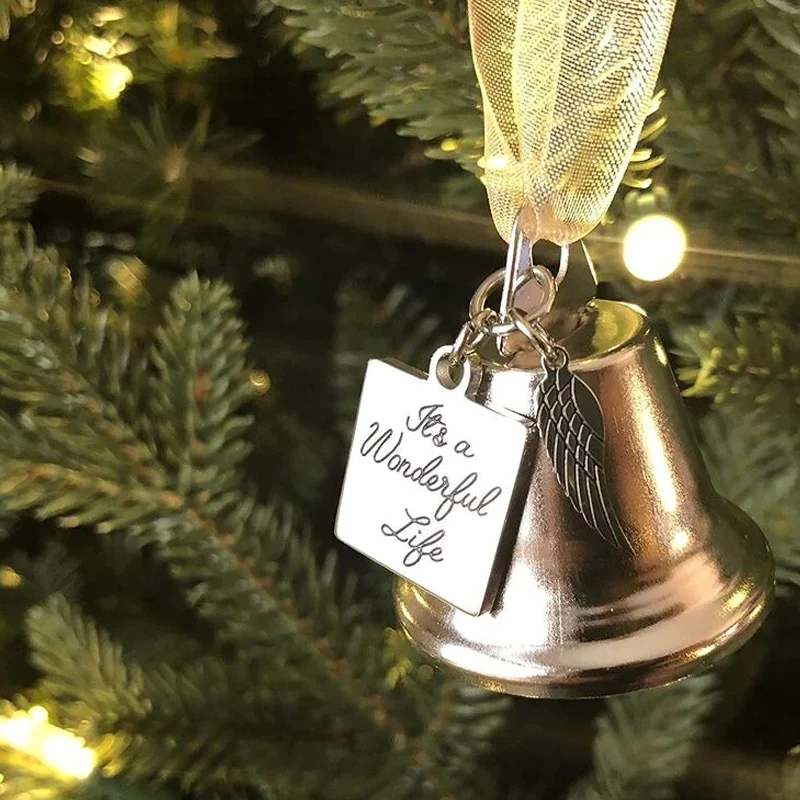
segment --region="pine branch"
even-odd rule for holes
[[[155,789],[151,787],[138,786],[129,784],[110,778],[94,775],[84,783],[84,790],[91,793],[91,797],[100,800],[179,800],[178,796],[163,789]]]
[[[201,493],[185,491],[208,477],[193,470],[194,481],[179,481],[179,472],[196,454],[178,456],[179,441],[192,426],[173,420],[178,408],[204,421],[203,442],[219,443],[217,452],[228,458],[230,435],[242,427],[236,420],[239,381],[229,376],[230,399],[225,402],[209,380],[203,393],[209,404],[201,411],[196,398],[180,406],[181,393],[199,373],[198,331],[206,329],[214,341],[208,344],[215,376],[240,369],[241,342],[229,335],[236,325],[218,318],[233,315],[220,290],[192,279],[181,282],[173,294],[173,310],[214,309],[215,319],[204,316],[186,327],[165,325],[155,352],[164,360],[156,380],[160,394],[141,425],[129,425],[111,399],[121,394],[87,355],[105,347],[108,316],[103,310],[89,312],[81,298],[92,293],[87,283],[65,288],[60,266],[27,241],[24,247],[8,236],[1,278],[13,277],[14,294],[7,285],[0,294],[0,391],[20,404],[20,411],[0,418],[0,498],[10,509],[32,509],[40,518],[57,518],[62,525],[91,525],[101,532],[122,529],[142,543],[155,544],[163,561],[185,589],[190,603],[248,663],[253,661],[279,697],[318,704],[346,742],[354,738],[383,765],[378,771],[328,743],[333,755],[340,753],[338,780],[326,783],[326,797],[470,797],[472,774],[459,780],[435,763],[426,763],[417,744],[426,729],[418,701],[405,692],[389,692],[384,685],[380,632],[360,622],[351,582],[339,593],[333,560],[318,567],[306,536],[299,534],[291,517],[258,503],[246,487],[227,490],[213,502]],[[181,380],[172,385],[163,378],[172,349],[196,354],[196,360],[181,368]],[[223,336],[230,340],[230,363],[222,354]],[[172,464],[162,458],[164,448],[173,454]]]
[[[17,601],[23,602],[25,606],[29,607],[39,604],[52,595],[59,594],[72,598],[76,596],[80,585],[78,573],[79,563],[69,555],[65,547],[57,541],[48,541],[39,555],[34,558],[22,552],[14,554],[9,561],[9,565],[19,577],[20,583],[18,587],[12,589]]]
[[[94,463],[96,476],[109,476],[108,441],[127,455],[131,472],[147,483],[154,481],[154,459],[138,441],[134,428],[142,387],[143,364],[132,356],[129,326],[105,310],[94,308],[96,294],[85,279],[73,287],[71,273],[59,264],[55,253],[37,248],[31,231],[6,224],[0,230],[0,329],[3,333],[0,345],[0,368],[3,374],[2,395],[26,405],[27,442],[46,439],[66,457],[59,441],[73,442],[72,436],[84,439],[86,448],[79,459],[69,462],[69,466],[85,467],[87,459]]]
[[[469,791],[478,798],[491,798],[495,790],[490,777],[479,768],[480,760],[489,752],[492,739],[501,726],[510,704],[509,698],[479,689],[450,682],[445,685],[429,718],[425,732],[414,744],[415,759],[423,764],[427,762],[435,764],[449,775],[454,784],[466,783],[465,776],[471,776]]]
[[[678,371],[679,377],[692,385],[685,392],[687,396],[711,396],[715,403],[739,410],[744,415],[756,408],[784,425],[800,417],[800,336],[778,321],[764,319],[755,323],[741,318],[733,328],[720,324],[709,330],[698,330],[684,335],[681,342],[684,365]]]
[[[234,156],[251,147],[259,139],[257,134],[216,130],[212,123],[210,106],[202,105],[190,119],[162,103],[152,107],[146,120],[122,118],[110,125],[100,128],[90,145],[82,150],[86,171],[93,179],[93,190],[89,196],[104,212],[123,213],[141,222],[138,246],[158,255],[164,254],[176,231],[198,205],[198,190],[214,171],[218,172]],[[237,192],[229,191],[223,197],[218,192],[209,202],[214,211],[210,218],[217,220],[226,215],[242,214],[243,200]]]
[[[688,768],[694,747],[702,733],[706,719],[711,713],[715,700],[715,678],[707,675],[689,679],[667,688],[645,691],[610,699],[607,712],[596,722],[597,734],[594,745],[593,773],[574,787],[567,797],[571,800],[660,800],[676,797],[676,785]]]
[[[125,784],[112,778],[101,776],[96,772],[84,779],[78,779],[64,774],[45,763],[14,748],[0,745],[0,772],[3,776],[3,794],[13,799],[32,798],[39,800],[177,800],[176,796],[166,791]],[[29,705],[23,698],[19,698],[17,704],[4,700],[0,701],[0,716],[11,717],[28,709]]]
[[[26,211],[35,201],[38,195],[38,184],[31,171],[25,168],[21,168],[13,163],[0,164],[0,219],[18,215]]]
[[[665,106],[668,123],[663,140],[669,163],[677,167],[674,181],[679,194],[686,194],[694,217],[751,235],[772,231],[779,235],[793,235],[800,224],[800,206],[797,201],[798,159],[797,87],[790,84],[800,72],[798,60],[800,28],[779,0],[756,4],[729,3],[711,16],[727,19],[733,14],[747,15],[743,27],[749,32],[740,48],[749,58],[746,68],[763,83],[762,94],[772,93],[775,103],[762,105],[760,117],[742,112],[743,98],[749,90],[686,92],[680,81],[666,72],[670,90]],[[323,79],[330,92],[345,99],[360,97],[377,123],[390,118],[402,122],[401,133],[427,141],[440,140],[442,145],[428,150],[430,157],[454,158],[470,171],[477,171],[483,133],[480,118],[480,100],[470,56],[463,4],[436,3],[423,0],[356,0],[348,5],[312,0],[277,0],[276,4],[288,11],[287,24],[301,29],[303,43],[324,50],[330,59],[331,75]],[[666,128],[662,115],[653,121],[657,128],[646,124],[635,157],[626,173],[625,185],[642,188],[650,181],[647,172],[664,160],[650,146],[652,135]],[[691,26],[678,29],[669,49],[680,51],[683,38],[693,33]],[[776,123],[764,132],[764,118]]]
[[[427,360],[435,348],[445,343],[447,336],[438,315],[431,310],[429,304],[404,283],[396,284],[383,291],[381,287],[372,291],[368,288],[362,276],[356,276],[341,287],[337,301],[338,309],[333,358],[334,371],[333,382],[336,395],[337,414],[342,432],[348,433],[354,420],[366,366],[370,356],[391,357],[423,370],[427,369]]]
[[[8,40],[13,19],[21,19],[30,15],[36,10],[36,0],[0,0],[0,40]]]
[[[746,512],[759,524],[769,540],[776,562],[776,575],[779,591],[800,587],[800,461],[797,456],[797,437],[781,435],[775,431],[776,422],[767,415],[757,414],[742,415],[736,410],[719,409],[705,419],[702,428],[703,451],[716,489]]]
[[[742,113],[741,104],[726,98],[697,99],[690,96],[682,85],[672,82],[664,105],[670,122],[662,137],[669,164],[680,169],[676,176],[677,194],[685,193],[690,202],[689,210],[707,225],[724,222],[725,228],[749,236],[762,236],[769,232],[782,236],[793,235],[800,221],[796,187],[800,176],[796,163],[782,155],[779,141],[763,137],[763,121]]]
[[[800,65],[800,22],[795,8],[781,0],[748,3],[731,0],[709,6],[706,14],[684,18],[677,14],[668,55],[668,70],[671,79],[667,105],[670,124],[664,138],[670,163],[680,167],[686,174],[677,176],[696,214],[752,236],[771,232],[793,238],[800,225],[800,209],[796,188],[800,179],[797,156],[800,151],[800,125],[797,120]],[[682,41],[693,42],[694,48],[681,48]],[[681,58],[669,58],[671,52],[681,53]],[[684,73],[675,81],[675,73]]]
[[[103,759],[103,773],[109,776],[124,773],[126,781],[177,781],[186,787],[258,782],[268,775],[295,789],[311,776],[316,785],[325,774],[321,767],[327,757],[324,721],[318,718],[304,719],[302,707],[281,708],[272,692],[250,668],[213,659],[197,661],[178,672],[163,664],[151,671],[127,660],[121,647],[91,621],[81,615],[61,597],[54,597],[45,605],[31,611],[27,625],[35,665],[45,674],[39,688],[56,702],[61,722],[71,729],[79,729]],[[178,748],[168,746],[172,736],[181,743]]]
[[[782,771],[783,795],[783,800],[788,800],[800,796],[800,747],[795,747],[790,751],[785,760]]]
[[[329,91],[343,98],[361,97],[376,122],[392,119],[403,123],[400,132],[427,141],[448,138],[447,148],[431,148],[431,155],[444,158],[455,158],[463,165],[474,171],[482,148],[483,128],[479,112],[480,97],[464,29],[463,11],[457,18],[453,6],[409,0],[359,0],[345,5],[329,0],[277,0],[276,4],[290,12],[286,23],[304,31],[302,41],[311,46],[323,49],[336,63],[336,72],[325,81]]]
[[[109,800],[106,795],[95,791],[85,783],[75,778],[63,775],[36,758],[4,743],[0,745],[0,773],[3,777],[2,785],[4,794],[11,798],[36,798],[36,800]],[[28,709],[29,705],[24,698],[17,698],[15,703],[5,700],[0,700],[0,717],[11,718]]]
[[[149,384],[149,418],[160,421],[154,432],[161,460],[177,478],[176,489],[186,495],[200,494],[199,501],[215,511],[242,479],[241,466],[250,449],[240,435],[250,428],[251,418],[239,413],[241,406],[252,398],[246,365],[246,350],[242,323],[235,317],[235,305],[229,288],[222,284],[206,285],[202,291],[196,275],[175,289],[161,325],[156,331],[150,359],[156,371]]]

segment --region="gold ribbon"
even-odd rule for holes
[[[485,127],[485,180],[495,224],[501,236],[508,241],[514,220],[519,212],[522,230],[530,240],[545,239],[565,245],[586,235],[603,217],[622,178],[646,114],[664,53],[675,0],[468,0],[473,55],[482,92]]]

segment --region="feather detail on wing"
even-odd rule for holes
[[[537,389],[536,404],[536,421],[542,442],[548,453],[560,485],[573,506],[587,524],[607,540],[617,545],[630,544],[609,498],[604,468],[604,425],[601,407],[592,390],[565,365],[558,367],[545,366],[545,377]]]

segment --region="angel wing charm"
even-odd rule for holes
[[[585,522],[605,539],[619,546],[630,543],[618,519],[608,495],[604,466],[604,422],[600,404],[589,386],[569,370],[568,359],[564,358],[559,366],[550,366],[544,358],[545,377],[536,390],[535,402],[537,427],[561,486],[573,506],[581,515]]]

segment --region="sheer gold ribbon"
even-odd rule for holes
[[[622,178],[652,97],[668,34],[675,0],[468,0],[473,54],[482,92],[485,123],[485,179],[494,220],[499,233],[508,241],[514,219],[522,209],[521,227],[528,238],[566,244],[584,236],[602,219]]]

